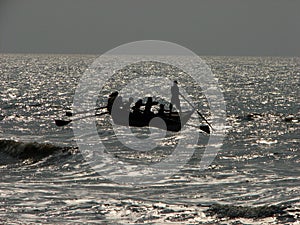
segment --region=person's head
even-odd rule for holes
[[[110,97],[114,97],[118,96],[119,92],[118,94],[118,91],[114,91],[116,92],[112,92],[109,96]]]
[[[129,103],[132,103],[134,99],[132,98],[134,97],[130,97],[129,99]]]
[[[122,96],[118,96],[115,98],[115,102],[116,101],[121,103],[123,101]]]
[[[173,83],[177,85],[178,84],[177,80],[173,80],[175,81]]]
[[[164,108],[164,104],[160,104],[159,106],[162,110]]]
[[[139,99],[136,103],[136,105],[142,105],[143,103],[142,104],[142,99]]]
[[[148,97],[147,100],[147,102],[152,102],[152,97]]]

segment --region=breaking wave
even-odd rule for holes
[[[291,209],[288,204],[275,205],[251,206],[226,205],[220,204],[204,205],[200,204],[196,205],[180,204],[167,204],[160,202],[155,203],[130,200],[124,200],[117,202],[93,203],[100,205],[102,215],[109,221],[115,220],[116,221],[123,221],[124,224],[134,221],[134,224],[167,224],[171,223],[178,224],[225,224],[227,222],[231,224],[256,224],[266,221],[266,223],[279,224],[287,223],[292,224],[298,220],[299,209],[297,208]],[[126,221],[124,217],[124,213],[130,214],[131,218]],[[241,219],[244,223],[240,223]]]
[[[239,218],[249,218],[256,219],[270,217],[280,217],[281,219],[285,218],[290,218],[291,221],[294,217],[287,212],[287,210],[288,206],[282,205],[260,206],[255,207],[245,206],[225,205],[215,204],[211,206],[210,206],[208,210],[206,211],[207,215],[211,216],[215,215],[219,218],[232,218],[230,219]]]
[[[70,147],[62,147],[47,143],[27,142],[22,142],[10,140],[0,140],[0,164],[7,164],[20,161],[21,160],[25,160],[29,159],[34,162],[34,161],[38,161],[53,154],[61,152],[69,152],[71,153],[74,148]]]

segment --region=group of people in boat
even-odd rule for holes
[[[135,104],[131,107],[133,103],[134,100],[131,96],[128,101],[123,101],[123,99],[116,90],[115,92],[114,92],[109,95],[107,107],[109,114],[115,113],[116,114],[119,112],[131,112],[133,116],[137,118],[143,116],[147,116],[151,117],[153,116],[157,116],[161,117],[166,116],[169,114],[171,116],[174,104],[176,108],[179,112],[181,115],[181,110],[179,96],[179,92],[178,83],[175,79],[171,88],[171,102],[169,106],[169,110],[166,110],[164,104],[159,104],[159,110],[155,114],[152,110],[152,106],[158,105],[158,102],[154,101],[152,97],[148,97],[146,103],[145,102],[144,104],[142,99],[140,99],[134,103]],[[144,106],[144,110],[142,110],[143,105]]]

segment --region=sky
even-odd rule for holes
[[[176,43],[190,49],[198,55],[259,56],[300,56],[300,0],[294,0],[25,0],[0,0],[0,53],[39,53],[80,54],[102,54],[111,49],[125,43],[142,40],[162,40]]]

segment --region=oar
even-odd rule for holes
[[[194,125],[190,124],[186,124],[183,126],[188,126],[193,127],[198,129],[198,128],[208,134],[210,134],[210,130],[208,125],[201,125],[198,127]],[[175,122],[175,120],[169,118],[167,119]],[[194,110],[196,110],[195,108]]]
[[[82,114],[87,113],[94,110],[104,109],[108,107],[106,106],[102,106],[104,107],[100,107],[92,109],[85,111],[78,112],[75,114]],[[72,112],[66,112],[66,116],[70,117],[74,115],[73,114]]]
[[[93,115],[89,115],[84,117],[76,118],[72,120],[55,120],[55,124],[60,127],[63,126],[67,125],[73,121],[74,121],[90,117],[95,116],[99,116],[110,113],[108,112],[104,112],[102,113]]]
[[[212,130],[214,130],[211,125],[199,111],[186,99],[183,95],[179,93],[182,98],[195,110],[196,110],[196,111],[201,118],[205,121]]]
[[[210,134],[210,129],[208,125],[200,125],[200,130],[201,130],[207,133],[208,134]]]

